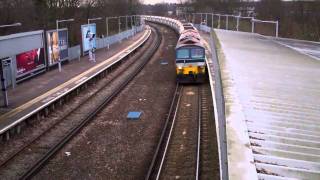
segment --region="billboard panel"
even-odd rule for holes
[[[94,24],[89,24],[83,25],[81,26],[82,40],[82,44],[83,54],[87,54],[89,50],[91,45],[90,44],[90,39],[92,39],[92,44],[93,48],[96,48],[96,24],[92,23]]]
[[[48,62],[49,66],[53,65],[57,63],[58,63],[59,53],[60,55],[60,60],[62,61],[68,59],[68,30],[66,29],[59,29],[59,42],[58,44],[58,40],[57,31],[55,30],[47,31],[46,35],[47,39],[48,57]],[[59,48],[60,46],[60,50]]]
[[[20,77],[35,70],[46,67],[45,66],[45,59],[44,48],[39,48],[29,51],[16,55],[17,73],[17,77]]]

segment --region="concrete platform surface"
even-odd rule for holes
[[[246,179],[244,173],[247,165],[254,164],[257,172],[258,179],[320,179],[320,77],[320,61],[289,48],[274,41],[256,34],[236,32],[221,30],[215,30],[216,38],[219,42],[218,54],[222,73],[223,88],[226,104],[229,174],[231,179]],[[253,161],[246,154],[249,149],[252,153]]]
[[[320,42],[316,42],[310,41],[301,40],[282,38],[278,38],[268,37],[278,43],[288,47],[291,48],[318,60],[320,60]]]
[[[110,46],[110,50],[104,49],[96,51],[96,62],[89,61],[88,56],[82,57],[80,61],[76,60],[70,61],[69,63],[62,66],[62,72],[58,72],[58,68],[49,71],[36,77],[21,83],[14,89],[9,89],[9,101],[10,105],[9,108],[3,109],[0,118],[0,134],[6,131],[8,128],[17,123],[16,121],[26,115],[32,112],[43,105],[56,98],[65,92],[70,90],[89,78],[99,71],[102,70],[125,56],[141,43],[148,38],[151,33],[150,29],[147,29],[139,33],[135,36],[121,42],[121,43]]]

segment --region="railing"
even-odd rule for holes
[[[102,38],[97,38],[96,45],[97,47],[95,48],[99,49],[103,48],[108,47],[113,44],[119,42],[120,42],[124,39],[134,35],[137,32],[143,31],[144,25],[140,25],[142,26],[133,27],[132,29],[124,31],[120,33],[106,37]]]
[[[141,26],[135,27],[134,27],[131,29],[117,34],[102,38],[97,38],[96,45],[98,50],[99,49],[109,47],[108,45],[111,45],[116,43],[119,42],[124,39],[132,36],[138,32],[142,31],[144,27],[142,24]],[[75,45],[77,46],[69,47],[68,50],[69,56],[69,60],[72,60],[76,59],[80,60],[81,53],[81,49],[80,45]]]
[[[275,37],[278,37],[279,33],[279,21],[268,21],[256,19],[253,17],[235,16],[237,15],[224,14],[204,13],[193,13],[192,16],[193,16],[192,19],[193,24],[197,24],[196,20],[196,16],[199,15],[200,15],[200,24],[208,26],[208,22],[210,22],[211,26],[209,27],[215,28],[229,30],[231,30],[229,24],[230,26],[230,18],[234,18],[236,21],[235,31],[240,31],[241,20],[249,20],[249,21],[251,25],[251,31],[252,33],[256,32],[255,28],[255,24],[257,23],[270,24],[274,24],[275,26]],[[216,26],[214,26],[214,17],[218,17],[217,21]],[[222,21],[226,22],[224,28],[221,28]],[[211,17],[211,21],[207,20],[210,19],[207,17]],[[189,18],[188,18],[186,19],[191,19]]]
[[[77,46],[69,47],[68,50],[69,60],[77,59],[80,60],[81,53],[81,49],[80,45],[75,45]]]

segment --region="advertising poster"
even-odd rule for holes
[[[90,48],[96,48],[96,24],[85,24],[87,25],[82,25],[81,28],[82,36],[82,40],[83,54],[87,54]]]
[[[34,70],[45,67],[45,59],[44,48],[39,48],[37,49],[36,49],[19,54],[16,56],[17,72],[17,77],[23,76],[25,74],[33,71]]]
[[[59,29],[59,43],[58,40],[57,31],[55,30],[47,31],[47,35],[48,57],[48,62],[49,66],[53,65],[57,63],[58,63],[59,57],[59,53],[60,55],[60,60],[62,61],[67,59],[68,57],[68,30],[66,29]],[[60,45],[60,50],[59,48]]]

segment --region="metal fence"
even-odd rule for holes
[[[75,45],[77,46],[69,47],[68,50],[69,60],[79,59],[80,60],[81,53],[81,49],[80,45]]]
[[[253,33],[257,32],[256,24],[274,25],[274,36],[278,38],[279,32],[279,21],[268,21],[256,19],[253,17],[249,17],[239,16],[227,14],[202,13],[201,13],[193,13],[192,16],[191,20],[193,24],[198,24],[205,25],[209,27],[228,30],[241,31],[251,32]],[[185,15],[186,19],[190,21],[190,20],[189,16]]]
[[[115,43],[120,42],[124,39],[125,39],[132,36],[138,32],[142,31],[144,27],[143,25],[139,26],[136,27],[134,25],[133,28],[114,35],[102,38],[97,39],[96,45],[97,47],[95,48],[99,49],[107,47]]]
[[[96,45],[97,47],[95,48],[99,49],[108,47],[108,45],[111,45],[121,41],[122,40],[126,38],[128,38],[134,35],[138,32],[142,31],[144,27],[142,24],[141,26],[133,27],[132,29],[110,36],[103,38],[97,38]],[[77,46],[69,47],[68,50],[69,55],[68,59],[71,60],[79,59],[80,61],[81,51],[81,46],[79,45],[75,45]]]

